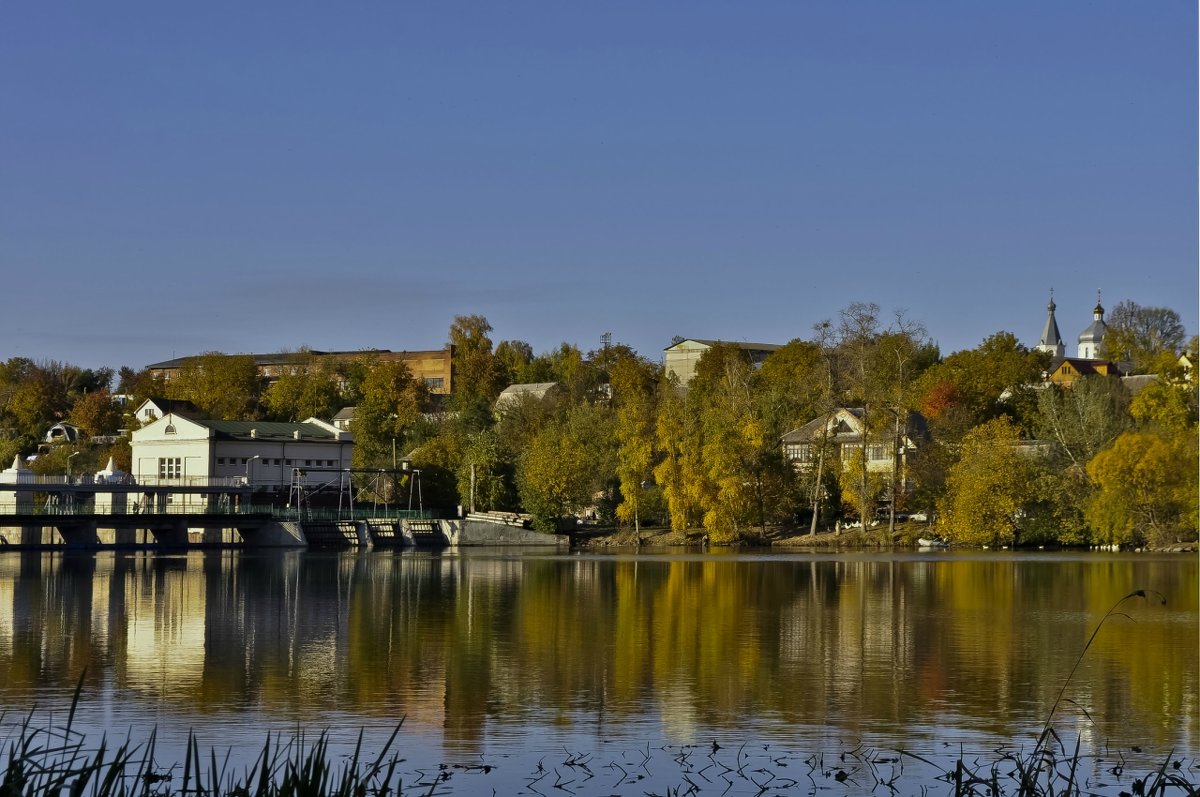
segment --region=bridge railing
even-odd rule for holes
[[[133,477],[128,475],[117,477],[97,477],[92,474],[61,475],[57,474],[36,474],[22,472],[11,482],[5,482],[0,476],[0,492],[7,486],[18,487],[23,485],[46,486],[80,486],[89,485],[138,486],[162,488],[166,487],[211,488],[215,490],[251,486],[243,476],[193,476],[173,478],[150,476]]]
[[[103,503],[98,505],[90,499],[85,501],[33,502],[0,501],[0,526],[6,516],[37,517],[54,517],[88,515],[129,517],[138,516],[197,516],[206,515],[221,516],[262,515],[273,516],[275,507],[265,505],[212,503],[172,503],[160,505],[153,503],[129,502],[123,505]]]
[[[38,517],[58,517],[79,515],[132,517],[137,516],[219,516],[266,515],[281,521],[398,520],[434,520],[442,514],[433,510],[413,510],[357,506],[353,509],[290,507],[221,500],[174,501],[167,503],[137,501],[115,502],[98,502],[89,497],[83,500],[51,500],[32,502],[28,500],[0,500],[0,526],[5,516]]]
[[[380,509],[376,508],[357,506],[352,510],[348,509],[326,508],[314,509],[290,507],[274,507],[273,515],[280,520],[329,522],[343,520],[429,520],[439,518],[439,513],[429,510]]]

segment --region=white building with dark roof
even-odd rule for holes
[[[319,481],[315,474],[350,469],[354,443],[353,434],[313,417],[301,423],[206,420],[170,413],[131,434],[132,478],[140,484],[207,484],[215,480],[244,480],[256,486],[278,488],[291,484],[296,471],[313,470],[314,477],[306,481]]]
[[[142,423],[150,423],[165,415],[172,413],[182,413],[194,417],[198,417],[204,414],[191,401],[176,399],[169,399],[158,397],[151,397],[143,401],[134,412],[135,418]]]

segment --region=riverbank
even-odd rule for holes
[[[929,526],[923,523],[898,523],[893,532],[889,532],[886,525],[866,529],[846,528],[835,531],[823,530],[811,535],[808,529],[772,527],[730,547],[760,546],[790,548],[875,548],[918,545],[918,539],[935,536]],[[712,543],[703,529],[693,529],[685,533],[658,527],[643,527],[636,533],[630,528],[597,527],[578,530],[570,534],[572,547],[582,549],[689,547],[696,548],[725,546]]]
[[[823,530],[811,535],[808,529],[769,527],[765,533],[728,547],[758,546],[785,549],[850,549],[919,548],[921,539],[937,539],[937,533],[926,523],[905,522],[896,524],[894,531],[889,532],[886,525],[870,528],[845,528],[835,531]],[[572,548],[586,550],[657,548],[687,548],[724,547],[711,543],[702,528],[682,533],[666,528],[642,528],[638,534],[629,528],[597,527],[582,529],[570,534]],[[1200,541],[1143,549],[1161,553],[1195,553],[1200,551]]]

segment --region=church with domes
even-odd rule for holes
[[[1048,314],[1041,338],[1034,349],[1051,354],[1053,359],[1046,375],[1047,381],[1062,385],[1070,385],[1080,378],[1092,375],[1119,375],[1120,370],[1117,364],[1107,359],[1105,355],[1104,340],[1107,330],[1104,320],[1104,310],[1098,293],[1092,321],[1078,336],[1075,357],[1066,356],[1066,345],[1062,339],[1055,315],[1056,306],[1052,292],[1047,308]]]

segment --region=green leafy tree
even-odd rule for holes
[[[834,340],[838,366],[839,388],[850,406],[861,407],[861,419],[868,442],[886,443],[892,451],[893,465],[887,476],[886,495],[890,496],[890,525],[894,525],[895,505],[900,481],[899,462],[895,459],[900,440],[907,435],[908,410],[916,403],[911,387],[921,372],[938,360],[937,347],[929,342],[922,326],[897,313],[894,321],[887,329],[881,325],[879,305],[872,303],[853,303],[840,312]],[[859,472],[853,482],[865,489],[844,491],[844,496],[856,495],[860,502],[857,506],[860,517],[867,521],[873,516],[874,503],[866,503],[874,492],[867,488],[874,478],[868,471],[869,460],[865,456],[854,461]]]
[[[911,422],[913,411],[917,405],[917,394],[914,389],[915,379],[937,359],[938,354],[935,346],[927,341],[924,328],[918,324],[905,321],[902,315],[897,317],[896,327],[881,334],[877,343],[877,375],[883,381],[878,390],[884,401],[875,424],[875,438],[883,441],[890,456],[890,467],[886,474],[884,494],[888,504],[888,532],[894,532],[898,505],[907,497],[903,493],[907,479],[900,453],[915,431]]]
[[[269,417],[282,421],[297,422],[312,417],[328,420],[345,405],[340,392],[341,377],[337,372],[331,359],[316,357],[311,352],[302,350],[292,357],[292,366],[283,373],[263,392],[262,402]]]
[[[527,378],[529,367],[534,358],[532,347],[526,341],[514,340],[510,341],[506,340],[499,343],[495,349],[495,358],[503,375],[502,381],[506,384],[523,384],[536,382],[541,380]]]
[[[428,396],[424,384],[413,378],[404,362],[383,360],[368,372],[362,386],[362,397],[357,406],[350,428],[355,437],[354,464],[358,467],[390,467],[393,461],[393,452],[399,452],[399,457],[409,450],[409,434],[418,424]]]
[[[496,428],[475,433],[468,441],[459,467],[456,472],[458,493],[470,511],[486,511],[512,508],[516,505],[515,486],[515,461],[505,446]]]
[[[751,364],[742,349],[728,344],[718,344],[703,353],[687,394],[687,412],[700,420],[693,430],[700,437],[692,444],[699,452],[699,479],[696,485],[704,509],[703,526],[714,541],[733,541],[748,533],[752,526],[765,523],[767,437],[765,427],[756,407],[751,386]],[[769,441],[772,452],[778,448],[777,439]]]
[[[801,479],[809,501],[810,520],[809,535],[815,535],[821,522],[823,501],[834,512],[840,511],[841,493],[838,477],[840,471],[831,460],[834,453],[830,433],[830,422],[839,406],[838,383],[834,369],[836,353],[833,342],[833,327],[830,321],[826,320],[814,325],[815,336],[813,344],[819,355],[819,361],[806,382],[811,386],[812,408],[812,417],[824,419],[821,434],[813,439],[815,467],[801,470]]]
[[[176,376],[167,382],[167,398],[190,400],[206,417],[224,420],[251,420],[256,418],[262,384],[253,355],[228,355],[218,352],[208,352],[189,359]]]
[[[615,451],[610,443],[612,439],[611,416],[604,408],[593,405],[579,405],[572,408],[566,417],[544,428],[535,435],[522,455],[517,472],[517,482],[522,503],[533,517],[535,527],[545,531],[554,531],[563,521],[594,505],[608,478],[615,468]]]
[[[1168,433],[1182,432],[1195,426],[1197,422],[1197,394],[1191,385],[1173,383],[1160,378],[1137,393],[1130,402],[1129,411],[1139,428],[1161,430]]]
[[[1097,489],[1087,505],[1086,516],[1089,524],[1104,542],[1122,544],[1148,542],[1156,545],[1195,539],[1198,515],[1197,502],[1200,489],[1198,482],[1197,439],[1195,434],[1185,433],[1169,437],[1154,433],[1128,432],[1119,437],[1112,446],[1100,452],[1088,463],[1087,470]]]
[[[491,406],[502,389],[505,376],[502,365],[494,355],[492,341],[488,334],[493,330],[486,318],[480,315],[455,316],[449,332],[449,343],[453,347],[452,366],[454,370],[454,390],[451,402],[452,408],[469,427],[481,429],[491,425]]]
[[[112,435],[121,427],[123,412],[121,407],[105,389],[97,392],[85,394],[75,401],[70,414],[70,421],[90,436]]]
[[[1028,350],[1009,332],[997,332],[984,340],[978,347],[952,354],[923,372],[914,388],[918,398],[917,407],[941,436],[960,440],[972,427],[1005,414],[1020,424],[1027,424],[1035,415],[1036,395],[1034,387],[1042,382],[1041,375],[1049,363],[1046,354]]]
[[[1091,376],[1078,381],[1068,388],[1051,385],[1040,392],[1038,399],[1039,414],[1036,423],[1038,437],[1051,445],[1052,457],[1064,467],[1082,470],[1088,461],[1130,427],[1132,420],[1128,410],[1129,398],[1119,379],[1113,377]]]
[[[85,393],[72,393],[72,386],[80,370],[55,361],[34,362],[26,358],[12,358],[0,367],[0,406],[9,436],[20,438],[24,448],[29,448],[39,440],[51,424],[63,420],[68,416],[72,402]]]
[[[11,419],[17,433],[29,441],[39,440],[49,426],[61,419],[66,410],[65,398],[54,391],[52,383],[46,379],[38,376],[30,380],[19,384],[10,392],[4,413]]]
[[[616,510],[617,519],[638,528],[645,516],[646,504],[645,495],[655,462],[655,390],[658,367],[628,351],[615,360],[609,370],[615,408],[615,432],[617,448],[617,469],[621,501]]]
[[[1089,538],[1085,511],[1094,488],[1085,466],[1095,455],[1115,441],[1133,422],[1128,410],[1129,396],[1118,378],[1093,376],[1079,380],[1068,388],[1051,385],[1041,390],[1038,396],[1038,414],[1034,422],[1038,440],[1043,444],[1047,467],[1037,475],[1039,499],[1030,509],[1030,526],[1040,528],[1043,534],[1054,533],[1061,542],[1086,542]]]
[[[166,381],[149,369],[136,370],[125,366],[119,369],[117,376],[118,380],[117,393],[134,397],[132,402],[139,403],[149,398],[166,396]]]
[[[822,401],[828,393],[824,388],[828,371],[827,360],[820,344],[796,339],[771,354],[752,377],[754,396],[768,436],[777,439],[788,431],[808,422],[823,409]]]
[[[950,466],[957,460],[962,441],[966,434],[984,422],[1005,415],[1019,425],[1024,433],[1032,435],[1037,417],[1037,388],[1049,361],[1047,354],[1028,350],[1009,332],[996,332],[973,349],[956,352],[924,371],[914,384],[915,406],[927,421],[931,437],[911,462],[916,488],[914,499],[920,506],[932,507],[945,492],[945,482]]]
[[[878,472],[873,472],[867,467],[866,454],[861,446],[851,454],[837,474],[838,485],[844,501],[857,508],[859,517],[864,526],[871,525],[874,516],[870,509],[875,507],[885,492],[887,486],[885,475]]]
[[[983,423],[964,437],[960,459],[951,467],[947,480],[947,491],[939,507],[939,528],[946,538],[955,542],[976,545],[1007,545],[1016,541],[1026,506],[1036,498],[1033,488],[1033,463],[1019,448],[1020,430],[1005,416]]]
[[[1168,308],[1142,306],[1135,302],[1127,300],[1119,303],[1113,308],[1107,319],[1104,346],[1110,358],[1132,362],[1134,373],[1155,373],[1160,365],[1170,366],[1183,347],[1186,339],[1186,331],[1177,312]]]
[[[699,440],[696,419],[688,414],[682,392],[676,383],[664,380],[659,386],[655,427],[656,447],[661,458],[654,469],[655,480],[666,501],[671,528],[678,533],[685,533],[700,514],[699,487],[701,483],[699,472]]]
[[[549,367],[550,378],[542,381],[555,381],[562,385],[571,404],[578,404],[596,398],[596,390],[601,380],[601,374],[584,355],[578,347],[564,342],[555,350],[539,359],[545,361]]]

